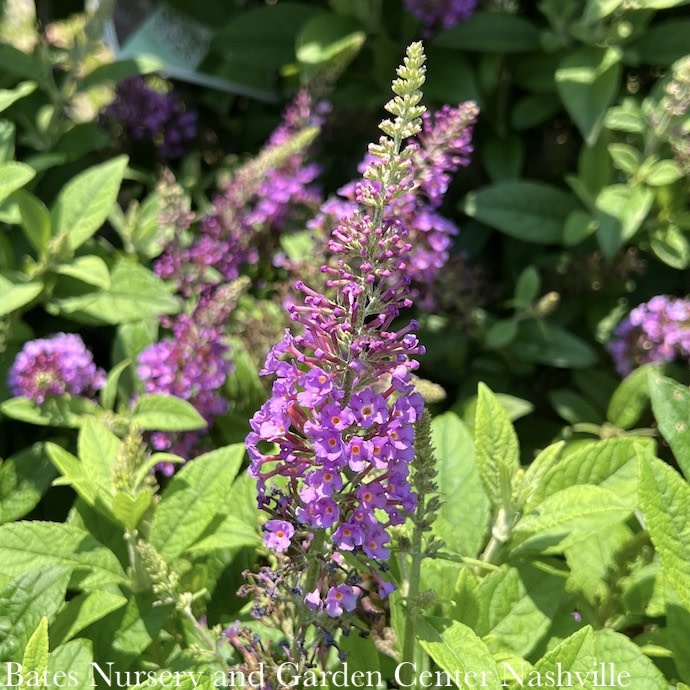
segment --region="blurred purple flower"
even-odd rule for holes
[[[659,295],[633,309],[630,313],[615,329],[607,348],[613,359],[617,370],[621,376],[626,376],[636,367],[646,363],[657,362],[669,362],[677,359],[684,360],[690,359],[690,300],[663,295]]]
[[[479,0],[405,0],[406,10],[414,17],[422,23],[426,34],[430,33],[432,29],[441,28],[450,28],[461,22],[466,21],[472,15],[476,8]]]
[[[42,404],[49,397],[65,394],[90,396],[105,385],[105,372],[94,364],[93,358],[79,335],[73,334],[59,333],[49,338],[32,340],[25,343],[9,371],[8,383],[13,395],[26,397]]]

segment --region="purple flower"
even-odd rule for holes
[[[405,0],[405,7],[408,12],[423,24],[426,35],[431,34],[431,30],[438,27],[449,28],[460,22],[465,21],[470,17],[476,8],[478,0]]]
[[[285,521],[279,520],[268,520],[264,526],[265,533],[263,539],[265,545],[279,553],[284,552],[290,546],[292,537],[295,531],[293,525]]]
[[[331,587],[328,591],[325,601],[325,608],[328,615],[334,618],[342,616],[344,611],[352,611],[356,608],[357,600],[357,594],[353,588],[345,584],[341,584],[336,587]]]
[[[13,395],[27,397],[41,404],[49,397],[65,394],[90,396],[105,386],[105,372],[94,364],[92,355],[87,349],[81,337],[75,334],[59,333],[49,338],[33,340],[25,343],[9,371],[8,383]]]
[[[116,98],[106,109],[103,114],[104,122],[119,124],[132,139],[152,141],[162,159],[178,159],[185,154],[197,136],[197,112],[186,109],[183,102],[174,92],[164,93],[149,87],[142,77],[132,77],[119,83],[116,90]]]
[[[613,358],[619,375],[625,376],[638,366],[647,363],[690,359],[690,300],[663,295],[659,295],[633,309],[614,330],[612,339],[606,347]]]

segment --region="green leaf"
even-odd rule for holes
[[[627,502],[622,500],[610,489],[592,485],[577,485],[570,486],[547,497],[522,516],[513,530],[513,551],[515,555],[535,551],[548,554],[561,552],[579,541],[626,519],[632,511]]]
[[[476,684],[491,690],[500,690],[500,676],[496,663],[483,641],[468,627],[457,621],[429,616],[420,616],[417,620],[416,633],[420,646],[431,657],[435,663],[453,679],[460,678],[470,685]],[[463,687],[458,683],[458,687]]]
[[[37,83],[29,81],[20,82],[14,89],[0,89],[0,113],[9,107],[15,102],[32,93],[36,89]]]
[[[671,160],[662,160],[655,163],[649,171],[644,180],[648,185],[655,186],[663,186],[672,184],[682,178],[683,174],[677,163]]]
[[[669,648],[673,654],[673,659],[680,678],[690,681],[690,660],[685,653],[687,642],[690,637],[690,611],[682,607],[675,592],[667,581],[664,587],[665,602],[664,608],[666,615],[666,626],[665,630]]]
[[[517,681],[521,685],[532,687],[545,686],[559,678],[559,674],[567,680],[566,672],[571,673],[579,687],[589,690],[593,688],[591,678],[588,674],[593,670],[596,660],[596,655],[593,632],[591,626],[586,626],[553,647],[546,655],[536,662],[532,669],[525,675],[521,675],[519,669],[515,669],[518,673],[513,673],[507,677]]]
[[[110,286],[110,274],[107,265],[104,260],[95,255],[89,255],[73,258],[71,261],[59,264],[54,269],[56,273],[74,278],[90,285],[94,285],[107,290]]]
[[[15,151],[15,128],[14,124],[8,121],[0,119],[0,163],[11,161],[14,159]]]
[[[152,494],[146,490],[138,492],[134,495],[122,492],[118,493],[113,497],[112,504],[112,510],[114,517],[124,525],[130,532],[134,530],[152,503]]]
[[[225,500],[244,457],[244,445],[237,444],[215,450],[197,458],[183,467],[170,481],[156,510],[151,526],[150,541],[168,562],[173,560],[187,549],[193,546],[205,532],[217,514],[225,511]]]
[[[668,377],[661,376],[655,371],[651,371],[648,380],[653,411],[662,435],[670,445],[679,466],[686,478],[690,481],[690,389]]]
[[[607,412],[607,418],[610,423],[622,429],[632,429],[638,422],[649,406],[649,374],[659,369],[658,363],[648,363],[635,369],[621,382],[612,395]]]
[[[45,204],[37,197],[23,188],[14,192],[12,200],[17,203],[20,211],[24,233],[36,251],[42,256],[47,253],[51,232],[51,221],[50,214]]]
[[[207,428],[208,424],[191,403],[175,396],[164,394],[147,394],[139,397],[131,413],[131,421],[137,424],[144,430],[169,431],[188,431]]]
[[[79,84],[80,90],[84,91],[109,82],[118,82],[132,76],[150,74],[162,70],[166,65],[156,56],[143,54],[127,59],[118,60],[99,65],[83,77]]]
[[[97,590],[87,593],[81,593],[69,600],[64,608],[60,611],[51,627],[51,633],[55,643],[64,643],[71,639],[89,625],[101,619],[110,613],[123,607],[127,602],[127,598],[118,593],[102,590]]]
[[[621,437],[587,443],[569,454],[545,472],[527,507],[531,509],[547,498],[566,488],[578,485],[596,485],[607,489],[615,493],[621,503],[632,510],[637,506],[638,500],[637,492],[638,476],[637,468],[639,455],[645,445],[641,438]]]
[[[462,22],[451,28],[441,31],[433,41],[433,45],[449,48],[487,53],[513,53],[530,52],[539,48],[539,31],[537,27],[526,19],[508,13],[476,11],[466,22]]]
[[[607,259],[612,259],[623,245],[634,236],[646,218],[654,199],[654,195],[651,189],[642,186],[632,187],[621,184],[616,184],[603,189],[597,197],[595,203],[597,211],[596,216],[599,226],[597,230],[597,238],[601,249]]]
[[[650,233],[650,245],[652,250],[657,257],[666,264],[677,270],[684,270],[690,262],[690,242],[686,234],[680,230],[677,226],[670,225],[663,228],[656,229]]]
[[[484,541],[490,517],[490,503],[484,491],[476,464],[472,436],[466,425],[452,412],[435,417],[432,422],[432,440],[435,452],[442,503],[432,528],[433,532],[442,539],[450,550],[464,555],[473,556],[477,554]],[[462,511],[457,510],[458,501],[465,506]]]
[[[605,126],[609,129],[616,131],[621,131],[631,133],[641,133],[645,131],[647,125],[645,117],[637,103],[631,100],[625,100],[622,105],[610,108],[605,118]]]
[[[72,252],[89,239],[103,224],[116,200],[128,161],[127,156],[119,156],[107,162],[91,167],[67,182],[58,195],[52,210],[54,236],[65,235]]]
[[[179,305],[164,282],[143,266],[124,258],[116,261],[111,271],[109,288],[79,296],[55,300],[54,304],[60,311],[73,317],[92,323],[118,324],[133,321],[157,318],[163,314],[169,314],[178,311]]]
[[[686,55],[688,51],[687,38],[690,32],[690,19],[675,17],[660,21],[649,27],[636,43],[632,46],[636,51],[641,62],[652,65],[669,66]]]
[[[21,188],[28,182],[34,178],[36,173],[34,169],[28,165],[19,162],[11,161],[0,164],[0,203],[4,202],[10,195]]]
[[[585,368],[597,363],[597,354],[587,342],[560,327],[544,321],[531,320],[520,323],[518,334],[512,345],[512,350],[518,357],[524,361],[545,364],[556,367],[569,368]]]
[[[640,503],[648,531],[662,565],[666,578],[677,594],[680,601],[685,608],[690,610],[690,581],[687,576],[690,566],[690,487],[674,469],[657,458],[642,455],[640,459]]]
[[[619,52],[613,49],[586,48],[571,53],[563,60],[555,75],[557,88],[566,108],[580,130],[586,142],[591,145],[596,141],[602,128],[607,111],[618,91],[621,73],[621,65],[619,61]]]
[[[114,411],[118,390],[118,386],[121,375],[126,368],[132,363],[132,359],[124,359],[111,369],[108,373],[105,386],[100,393],[100,402],[102,407],[106,410]]]
[[[602,414],[582,395],[570,389],[554,389],[548,393],[548,398],[550,402],[559,416],[572,425],[584,422],[599,424],[603,421]]]
[[[524,308],[530,305],[536,298],[539,292],[541,281],[539,272],[533,265],[529,265],[521,272],[516,282],[514,293],[514,300],[518,308]]]
[[[466,56],[458,51],[434,46],[428,46],[427,53],[427,78],[424,85],[424,96],[428,101],[449,102],[458,103],[465,101],[481,102],[481,94],[476,83],[475,74]]]
[[[329,13],[315,15],[303,26],[296,39],[296,56],[300,63],[310,66],[316,66],[325,64],[343,54],[350,54],[363,44],[366,37],[359,22],[349,17]]]
[[[642,162],[642,154],[635,147],[622,143],[613,143],[608,146],[608,150],[615,165],[629,176],[633,176],[639,169]]]
[[[15,397],[0,403],[0,412],[10,418],[36,425],[75,428],[81,427],[87,417],[98,415],[102,410],[89,399],[65,394],[61,396],[49,397],[44,403],[39,404],[27,398],[21,397]]]
[[[91,650],[91,641],[84,639],[77,639],[55,648],[49,655],[48,666],[48,679],[55,679],[55,688],[60,683],[69,682],[69,687],[75,690],[87,690],[96,686],[93,680],[93,658]],[[71,674],[68,681],[60,680],[60,676],[54,675],[60,672]],[[55,637],[51,628],[51,638]]]
[[[596,659],[611,664],[616,671],[615,682],[619,687],[633,684],[646,690],[668,690],[668,683],[661,672],[657,667],[629,637],[609,629],[594,630],[594,636]]]
[[[525,96],[516,101],[512,109],[510,116],[512,128],[518,131],[522,131],[536,127],[550,120],[563,109],[560,99],[555,94],[544,94],[542,93]]]
[[[32,634],[43,616],[51,618],[63,604],[67,587],[72,569],[65,567],[53,566],[29,571],[13,579],[10,584],[0,590],[0,609],[3,626],[0,630],[0,658],[4,658],[3,649],[19,652],[25,648]]]
[[[518,323],[514,318],[502,319],[494,323],[487,331],[485,337],[485,344],[488,349],[500,349],[506,347],[513,341],[517,334],[518,330]]]
[[[49,487],[56,474],[51,465],[42,443],[36,443],[4,461],[0,467],[0,524],[13,521],[23,517],[36,506]]]
[[[24,653],[22,663],[22,674],[27,677],[25,681],[22,685],[22,690],[32,687],[33,683],[30,682],[30,678],[33,672],[40,675],[47,669],[48,663],[48,651],[49,647],[48,632],[48,618],[43,616],[27,643]]]
[[[475,420],[475,452],[478,471],[486,492],[492,503],[497,506],[504,505],[510,502],[512,482],[520,466],[518,440],[512,425],[504,408],[485,384],[479,382],[478,399]]]
[[[525,155],[524,144],[520,137],[514,135],[501,138],[491,138],[482,148],[481,153],[484,166],[493,182],[498,183],[505,181],[515,180],[519,178],[524,164]]]
[[[194,556],[220,550],[235,549],[245,546],[257,548],[262,543],[256,525],[252,525],[233,515],[225,515],[212,521],[206,532],[209,532],[208,536],[202,535],[197,542],[187,549]]]
[[[34,521],[9,523],[0,527],[0,560],[3,564],[3,573],[10,576],[17,576],[40,567],[58,567],[62,566],[81,571],[77,580],[73,579],[73,583],[84,589],[112,583],[124,583],[126,579],[123,570],[114,554],[97,541],[86,531],[68,524]]]
[[[575,210],[568,215],[565,224],[563,236],[563,243],[566,247],[570,247],[578,245],[595,232],[597,227],[597,224],[591,213],[579,210]]]
[[[550,628],[552,620],[561,602],[565,588],[565,577],[560,577],[526,564],[520,568],[509,568],[487,574],[480,582],[478,592],[480,610],[478,620],[474,630],[487,644],[492,653],[509,651],[524,658],[533,650]]]
[[[39,280],[35,280],[27,281],[23,274],[17,272],[7,273],[0,273],[0,294],[3,298],[0,302],[0,317],[4,316],[31,303],[34,299],[40,295],[43,290],[43,283]]]
[[[516,182],[501,182],[478,190],[467,195],[462,206],[465,213],[510,236],[526,241],[541,244],[561,243],[564,223],[569,214],[579,206],[573,195],[558,188],[540,182],[518,181]]]

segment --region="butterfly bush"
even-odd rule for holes
[[[117,86],[115,99],[103,112],[102,119],[105,124],[119,125],[130,139],[137,141],[150,141],[155,145],[158,155],[165,160],[177,159],[186,154],[198,135],[197,115],[196,111],[187,109],[181,98],[173,92],[165,93],[152,88],[140,77],[134,77],[121,81]]]
[[[8,373],[8,383],[13,395],[26,397],[38,403],[43,403],[50,397],[66,394],[90,396],[105,386],[105,371],[95,365],[92,354],[86,347],[80,336],[75,334],[59,333],[48,338],[37,339],[26,342],[16,358]]]
[[[440,27],[446,29],[466,20],[473,14],[477,5],[477,0],[405,0],[405,9],[414,17],[421,22],[427,34],[433,29]]]
[[[690,300],[663,295],[659,295],[635,307],[625,319],[614,330],[613,338],[607,347],[621,376],[625,376],[638,366],[647,363],[690,359]]]
[[[434,113],[425,112],[422,118],[421,131],[417,134],[410,158],[410,174],[414,184],[414,188],[391,199],[388,208],[388,216],[398,220],[407,228],[407,240],[411,246],[406,273],[412,281],[421,307],[430,308],[434,303],[431,287],[440,270],[449,259],[453,238],[458,232],[457,226],[439,212],[454,173],[461,167],[469,164],[472,151],[472,131],[479,111],[475,102],[467,102],[455,107],[446,105]],[[351,182],[339,190],[339,197],[327,200],[323,205],[320,213],[309,225],[313,230],[323,233],[336,224],[341,217],[351,214],[360,202],[358,195],[358,182]],[[364,173],[374,158],[369,154],[359,167],[359,172]]]
[[[401,524],[417,502],[409,482],[409,465],[414,456],[415,426],[423,410],[423,401],[412,385],[412,371],[418,367],[416,357],[425,351],[415,336],[416,322],[395,326],[403,311],[411,307],[408,228],[401,218],[388,211],[397,201],[414,190],[412,163],[418,143],[402,148],[403,141],[418,133],[422,125],[421,86],[424,80],[424,55],[420,44],[412,44],[392,86],[396,96],[385,107],[396,117],[379,125],[386,136],[370,146],[368,164],[353,193],[359,207],[339,222],[332,234],[328,249],[337,261],[323,266],[327,290],[323,294],[298,281],[296,287],[303,299],[288,309],[295,325],[270,352],[261,373],[275,377],[271,396],[253,417],[247,441],[251,475],[257,479],[259,505],[270,517],[264,527],[264,544],[283,560],[280,568],[253,576],[256,589],[273,592],[283,585],[318,624],[323,645],[333,644],[333,628],[346,625],[341,619],[375,588],[379,597],[386,597],[394,587],[385,577],[390,527]],[[257,616],[267,613],[266,602],[254,610]],[[292,656],[307,652],[297,649]]]

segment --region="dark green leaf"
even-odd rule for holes
[[[679,17],[663,20],[651,26],[633,46],[642,62],[647,64],[664,66],[668,66],[688,54],[688,36],[690,32],[690,20]]]
[[[490,12],[476,11],[467,22],[462,22],[451,28],[441,31],[433,41],[434,45],[449,48],[481,52],[514,53],[529,52],[538,48],[539,44],[539,32],[536,26],[524,18],[501,12]]]
[[[525,321],[520,324],[518,335],[512,345],[513,351],[522,359],[526,361],[547,364],[551,366],[566,368],[582,368],[592,366],[597,360],[597,354],[588,343],[558,326],[542,321]]]
[[[540,182],[519,181],[498,183],[468,194],[463,204],[463,212],[511,236],[523,240],[540,244],[560,243],[562,238],[564,223],[570,212],[578,208],[578,203],[572,195],[557,188]]]

